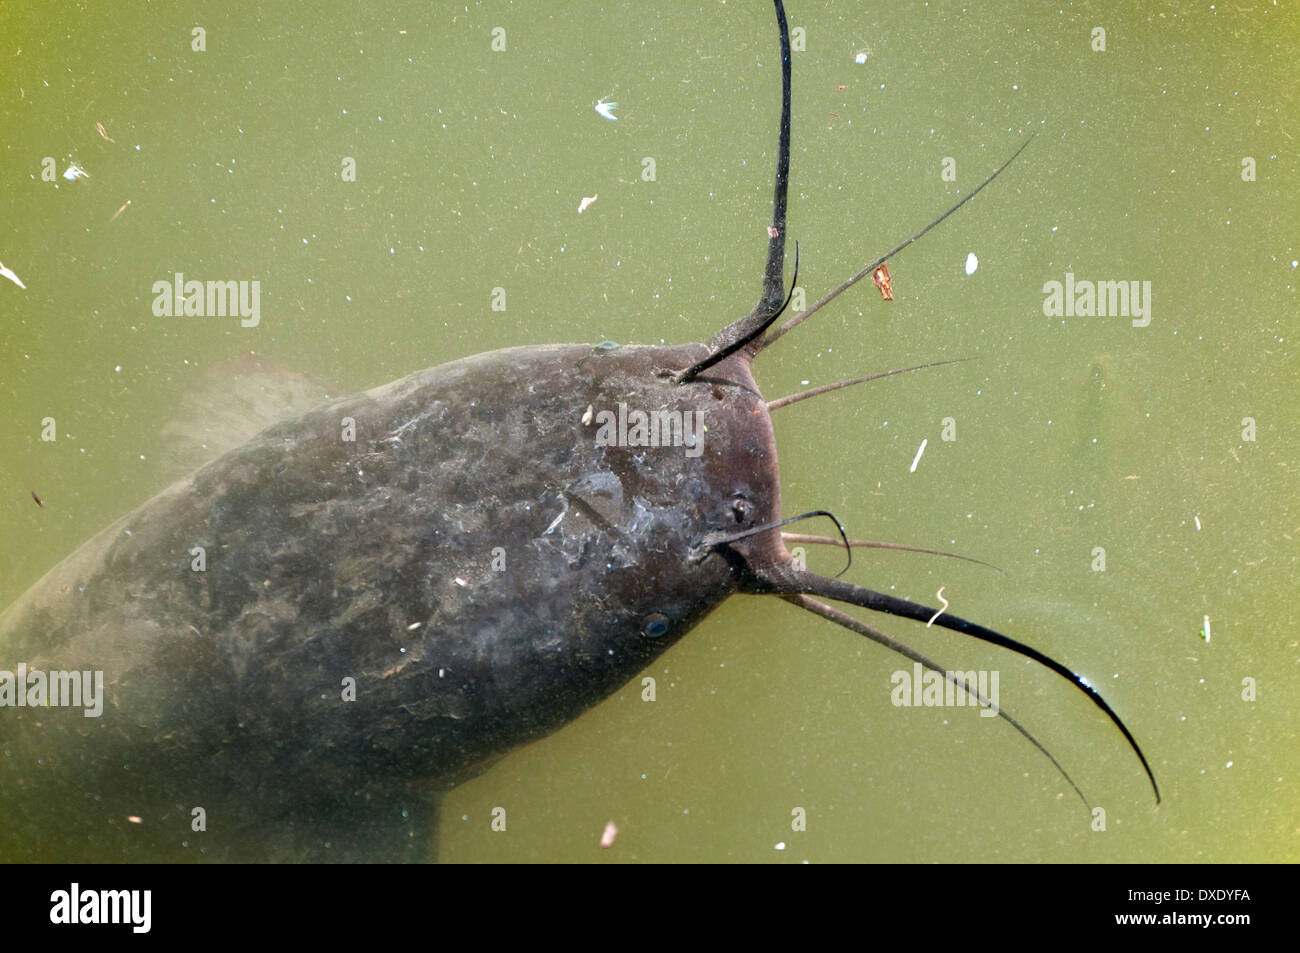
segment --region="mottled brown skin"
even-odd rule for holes
[[[695,381],[678,384],[672,376],[708,352],[701,344],[676,347],[531,346],[482,354],[424,371],[279,424],[178,483],[93,539],[0,616],[0,667],[104,670],[106,703],[101,718],[85,718],[80,709],[6,709],[0,712],[0,858],[7,860],[284,860],[425,859],[430,853],[437,793],[469,778],[510,749],[553,731],[622,686],[748,580],[743,553],[771,533],[702,557],[691,548],[707,535],[770,522],[780,513],[778,474],[771,423],[744,356],[729,358]],[[707,429],[698,458],[677,447],[599,447],[585,409],[615,409],[620,401],[635,409],[703,410]],[[190,831],[195,806],[205,809],[207,832]],[[647,634],[646,619],[666,616],[665,634]],[[193,547],[206,551],[206,572],[191,570]],[[342,700],[345,677],[356,678],[356,701]],[[355,419],[355,442],[342,439],[345,417]],[[504,549],[505,571],[493,570],[494,548]]]

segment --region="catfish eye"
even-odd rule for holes
[[[670,625],[668,618],[664,615],[660,613],[653,613],[646,616],[642,621],[642,634],[651,638],[657,638],[662,636],[667,633]]]
[[[749,513],[749,509],[748,502],[743,498],[736,498],[732,504],[732,511],[737,524],[744,523],[748,517]]]

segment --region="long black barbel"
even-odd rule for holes
[[[869,264],[860,271],[829,292],[804,311],[788,320],[781,327],[766,336],[759,347],[759,351],[771,345],[783,335],[805,320],[859,281],[872,273],[881,265],[944,221],[977,195],[1013,163],[1035,138],[1033,134],[996,170],[977,187],[942,214],[921,229]]]
[[[783,594],[785,600],[868,638],[908,659],[938,673],[976,699],[979,704],[996,711],[997,715],[1009,723],[1050,761],[1087,807],[1089,803],[1079,787],[1050,751],[1000,705],[995,705],[973,686],[921,653],[853,617],[806,594]]]
[[[823,385],[775,399],[767,402],[767,408],[769,412],[819,395],[862,383],[923,369],[974,360],[974,358],[961,358],[933,362],[896,369]]]
[[[788,304],[794,290],[793,282],[789,295],[785,295],[783,275],[790,151],[791,97],[791,54],[786,16],[781,0],[773,0],[779,28],[782,71],[782,103],[769,246],[760,300],[749,314],[720,330],[710,341],[710,355],[678,374],[677,383],[689,382],[705,370],[758,339],[776,320]],[[797,278],[797,249],[796,245],[796,282]]]
[[[702,372],[749,345],[762,335],[784,312],[793,296],[797,282],[799,262],[799,247],[796,241],[794,275],[789,292],[780,307],[747,332],[743,336],[712,352],[705,358],[681,373],[675,381],[683,384],[693,379]]]
[[[1010,650],[1035,661],[1064,678],[1086,695],[1110,720],[1120,731],[1139,759],[1152,787],[1158,805],[1161,799],[1157,783],[1145,755],[1127,727],[1100,694],[1083,678],[1055,660],[1033,648],[995,631],[956,616],[903,599],[881,593],[847,582],[818,575],[791,565],[784,565],[755,571],[757,584],[752,591],[791,595],[812,595],[933,624]]]
[[[927,548],[889,542],[857,539],[847,540],[848,547],[870,548],[918,553],[958,559],[987,567],[1005,575],[1005,571],[998,566],[976,558],[954,553]],[[833,537],[796,533],[786,533],[781,534],[783,542],[841,546],[841,540]]]
[[[834,523],[840,535],[847,553],[847,562],[845,568],[836,576],[841,575],[851,567],[852,555],[852,545],[841,523],[832,513],[822,510],[816,510],[729,534],[719,533],[712,533],[705,536],[693,549],[694,557],[697,561],[718,547],[760,534],[792,523],[819,516],[827,517]]]

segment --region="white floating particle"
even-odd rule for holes
[[[1199,519],[1199,515],[1195,515],[1194,518],[1196,528],[1199,532],[1202,529],[1202,525]]]
[[[1203,629],[1202,634],[1204,641],[1209,642],[1211,637],[1210,621],[1207,613],[1203,618]]]
[[[610,819],[605,826],[599,845],[602,849],[606,849],[612,846],[617,835],[618,829],[614,821]]]
[[[617,121],[617,117],[611,112],[618,107],[618,102],[606,102],[602,100],[597,102],[595,107],[595,111],[604,118],[613,121]]]
[[[928,438],[924,438],[911,465],[909,472],[916,472],[919,461],[928,443]]]
[[[973,275],[978,267],[978,258],[973,252],[968,254],[965,263],[965,272],[967,276]]]
[[[467,585],[467,581],[459,577],[455,577],[454,581],[456,585],[463,588]]]
[[[18,276],[12,270],[0,263],[0,275],[10,280],[20,288],[26,290],[26,286]]]
[[[860,65],[864,64],[868,61],[869,55],[867,51],[859,51],[855,56],[854,60],[856,64]]]

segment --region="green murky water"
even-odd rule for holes
[[[858,552],[851,579],[931,604],[940,585],[953,610],[1032,644],[1091,678],[1143,743],[1166,797],[1158,810],[1123,739],[1067,684],[1017,658],[911,622],[873,620],[951,667],[999,670],[1002,703],[1048,745],[1107,817],[1101,833],[1049,764],[1005,724],[969,710],[893,708],[889,675],[906,664],[862,639],[779,602],[736,597],[657,663],[653,705],[633,685],[557,735],[514,754],[446,800],[440,853],[445,860],[1032,861],[1282,861],[1300,858],[1300,647],[1287,603],[1297,573],[1296,429],[1297,14],[1286,6],[1174,4],[1143,14],[1116,3],[1007,11],[937,2],[879,13],[880,4],[790,2],[796,51],[790,228],[810,301],[963,195],[1035,131],[1038,138],[1001,181],[893,263],[895,302],[861,285],[760,358],[755,373],[769,397],[872,371],[955,357],[975,360],[864,386],[779,412],[785,513],[825,507],[856,535],[950,549],[995,562],[1006,574],[924,555]],[[167,480],[162,427],[205,369],[249,351],[349,392],[489,347],[544,342],[698,340],[748,310],[756,297],[767,222],[779,78],[772,14],[765,4],[395,4],[288,12],[256,3],[98,4],[9,2],[5,8],[0,258],[28,287],[0,281],[0,604],[6,604],[82,542]],[[153,283],[173,276],[261,281],[261,320],[153,317]],[[1043,285],[1076,279],[1150,282],[1150,324],[1137,328],[1129,316],[1045,317]],[[81,164],[90,179],[41,181],[42,158]],[[621,827],[614,850],[595,847],[607,819]],[[59,440],[39,441],[41,418],[55,417]],[[619,102],[614,123],[593,111],[600,98]],[[505,807],[507,831],[491,831],[489,812]],[[356,183],[339,180],[344,157],[356,159]],[[833,555],[813,553],[813,568],[836,571]],[[490,309],[494,287],[506,288],[506,311]],[[206,52],[191,50],[193,27],[205,29]],[[795,808],[806,811],[807,831],[790,830]]]

